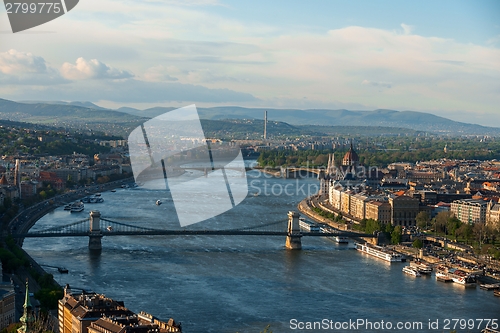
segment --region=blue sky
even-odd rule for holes
[[[231,105],[259,107],[354,109],[358,110],[387,109],[426,111],[456,120],[500,127],[500,1],[291,1],[155,0],[141,1],[119,0],[84,0],[63,17],[24,32],[12,34],[4,8],[0,8],[0,98],[16,100],[88,100],[107,107],[131,106],[141,108],[156,106],[184,106],[194,102],[200,106]]]

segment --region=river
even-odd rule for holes
[[[117,300],[123,300],[128,308],[136,312],[143,310],[167,321],[170,317],[181,322],[185,333],[211,333],[260,332],[270,323],[272,332],[317,332],[325,330],[314,329],[308,330],[294,329],[301,323],[319,321],[326,319],[339,323],[364,319],[373,323],[422,322],[423,328],[413,332],[450,332],[442,328],[446,319],[498,319],[500,315],[500,299],[491,292],[438,282],[434,277],[413,277],[402,274],[403,263],[390,264],[353,250],[353,244],[340,245],[322,237],[305,237],[302,241],[303,251],[289,251],[284,248],[285,237],[238,236],[121,236],[102,238],[103,248],[101,255],[91,255],[88,250],[88,238],[26,238],[23,248],[41,264],[66,267],[70,274],[59,274],[56,270],[51,271],[59,283],[95,291]],[[234,209],[193,227],[227,229],[287,219],[287,211],[296,209],[296,204],[310,192],[317,190],[318,181],[314,179],[290,180],[272,178],[250,170],[248,177],[250,186],[248,197]],[[166,191],[130,188],[101,193],[105,201],[100,204],[86,204],[84,212],[72,214],[61,207],[41,218],[31,230],[35,231],[66,224],[87,217],[91,209],[100,211],[103,217],[125,223],[157,228],[178,227],[171,200]],[[472,330],[461,330],[457,325],[458,332],[479,332],[477,321]],[[429,321],[438,322],[439,330],[429,329]],[[339,331],[366,332],[367,326],[356,329]],[[159,198],[165,203],[159,206],[154,204]]]

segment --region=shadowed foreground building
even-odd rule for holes
[[[181,325],[172,319],[167,322],[163,322],[149,314],[142,312],[138,315],[127,309],[122,301],[116,301],[100,294],[83,292],[79,294],[73,294],[68,284],[65,286],[63,299],[59,300],[58,309],[59,333],[155,333],[182,332]]]

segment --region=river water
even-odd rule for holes
[[[236,236],[121,236],[102,238],[103,248],[101,255],[96,256],[88,253],[88,238],[26,238],[23,248],[41,264],[67,267],[70,274],[59,274],[56,270],[52,272],[59,283],[95,291],[117,300],[123,300],[128,308],[136,312],[143,310],[165,320],[171,317],[182,323],[184,333],[260,332],[270,323],[272,332],[319,332],[336,330],[297,329],[299,322],[317,322],[325,319],[337,322],[364,320],[356,330],[353,326],[336,331],[369,332],[368,321],[375,325],[381,321],[392,323],[422,322],[422,329],[395,329],[391,331],[435,332],[450,332],[444,328],[447,319],[500,319],[500,299],[491,292],[438,282],[434,277],[411,277],[402,273],[403,263],[389,264],[354,250],[353,244],[339,245],[327,239],[318,237],[306,237],[302,239],[303,251],[289,251],[284,248],[285,237]],[[233,209],[208,221],[189,227],[227,229],[286,220],[288,210],[295,210],[298,202],[317,189],[318,181],[313,179],[291,180],[269,178],[254,171],[249,171],[249,195],[242,203]],[[106,202],[99,204],[86,204],[84,213],[71,213],[59,208],[39,220],[32,231],[70,223],[87,217],[90,210],[99,210],[104,218],[125,223],[157,228],[178,227],[171,200],[166,191],[129,188],[101,194]],[[479,332],[479,322],[469,322],[471,329],[460,329],[460,322],[456,325],[457,332]],[[429,320],[437,325],[438,330],[429,328]],[[154,204],[159,198],[165,203],[160,206]],[[453,320],[448,327],[453,328]]]

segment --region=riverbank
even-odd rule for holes
[[[66,193],[57,196],[43,201],[27,208],[17,214],[8,224],[8,229],[3,231],[3,239],[13,233],[27,233],[36,223],[41,218],[51,211],[69,202],[77,200],[91,194],[111,190],[127,183],[133,182],[134,178],[126,178],[128,179],[119,180],[80,189]],[[24,298],[24,291],[23,287],[25,282],[29,281],[29,293],[38,293],[42,288],[34,275],[43,276],[49,274],[45,269],[36,262],[22,247],[24,239],[16,239],[16,245],[22,252],[29,263],[29,267],[20,267],[15,270],[15,274],[10,275],[15,288],[16,294],[16,321],[20,316],[23,310],[22,306]],[[54,278],[52,280],[55,285],[61,287]]]

